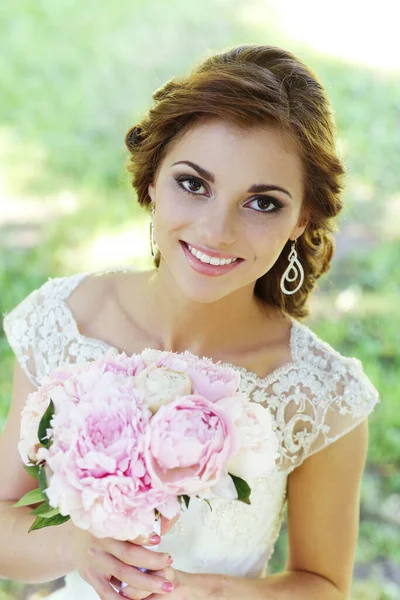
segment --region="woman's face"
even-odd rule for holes
[[[239,129],[225,122],[213,120],[196,124],[173,144],[161,164],[154,182],[149,187],[149,194],[155,205],[155,237],[162,256],[159,269],[168,269],[185,295],[194,301],[203,302],[215,301],[247,286],[254,288],[255,281],[271,269],[289,239],[295,239],[303,233],[306,224],[300,222],[303,189],[301,160],[279,130],[268,126],[260,126],[247,130]],[[230,267],[214,267],[208,264],[203,268],[197,259],[185,248],[185,243],[200,249],[207,255],[207,250],[240,258]]]

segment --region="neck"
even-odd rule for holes
[[[224,355],[249,348],[252,343],[254,348],[262,334],[261,325],[265,326],[273,320],[283,320],[282,315],[278,309],[269,308],[254,295],[254,284],[240,289],[213,302],[196,302],[184,296],[172,277],[161,266],[158,270],[149,272],[148,283],[149,298],[146,302],[146,310],[151,317],[151,330],[157,332],[156,344],[162,350],[181,352],[188,350],[199,356]]]

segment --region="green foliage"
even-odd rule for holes
[[[33,504],[44,501],[45,497],[41,489],[37,488],[29,491],[16,503],[13,506],[16,508]]]
[[[55,526],[60,525],[68,521],[71,517],[60,515],[56,508],[57,512],[52,510],[45,513],[37,517],[34,522],[29,529],[29,533],[36,530],[51,526]]]
[[[39,481],[40,475],[40,469],[39,465],[30,466],[24,465],[25,470],[33,477],[37,480]]]
[[[232,479],[236,489],[238,496],[238,500],[243,502],[247,504],[251,504],[250,495],[251,497],[251,489],[247,482],[240,477],[229,474]]]
[[[54,415],[54,404],[51,399],[49,405],[47,408],[40,421],[38,431],[38,438],[41,443],[45,448],[49,448],[51,441],[48,435],[48,430],[51,429],[50,424],[52,419]],[[44,472],[43,468],[42,470],[43,474]]]

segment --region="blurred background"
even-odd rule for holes
[[[370,418],[369,457],[362,484],[360,536],[356,556],[352,600],[400,599],[400,401],[398,389],[400,366],[400,295],[400,53],[398,43],[399,3],[389,0],[377,2],[240,0],[167,0],[115,0],[111,2],[60,0],[16,0],[1,3],[0,191],[0,312],[2,316],[50,277],[126,264],[151,268],[147,215],[138,207],[126,173],[127,154],[123,141],[125,132],[149,106],[152,92],[170,78],[188,71],[196,62],[213,53],[241,43],[261,43],[281,46],[295,53],[315,70],[326,88],[334,107],[339,131],[340,152],[348,170],[344,212],[341,217],[334,264],[312,300],[313,315],[306,323],[343,354],[358,357],[383,399]],[[13,356],[2,330],[0,334],[0,430],[4,423],[10,402]],[[34,586],[0,580],[1,600],[44,598],[59,582]],[[285,524],[268,572],[283,571],[287,549]]]

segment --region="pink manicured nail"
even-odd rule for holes
[[[172,556],[168,556],[167,562],[168,564],[172,564],[174,559],[173,558]]]
[[[174,585],[170,582],[164,582],[162,586],[163,591],[167,592],[171,592],[174,588]]]
[[[153,544],[159,544],[161,541],[161,539],[159,535],[155,534],[151,536],[150,541]]]

